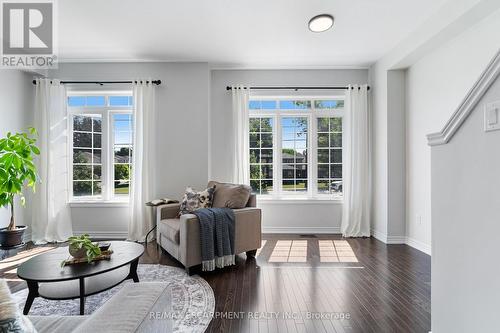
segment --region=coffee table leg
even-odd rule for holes
[[[24,316],[28,314],[33,302],[35,298],[39,296],[38,291],[38,282],[34,281],[27,281],[29,292],[25,305],[23,312]]]
[[[139,279],[137,274],[137,270],[139,259],[138,257],[137,259],[131,262],[130,266],[130,270],[128,278],[132,278],[135,283],[139,282]]]
[[[79,280],[80,290],[80,315],[84,315],[85,309],[84,311],[85,305],[85,287],[84,278],[80,278]]]

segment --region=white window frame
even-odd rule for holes
[[[266,194],[258,194],[258,199],[311,199],[332,200],[343,201],[343,195],[333,194],[318,193],[317,186],[317,170],[318,166],[317,159],[317,118],[332,117],[337,117],[344,118],[344,107],[332,109],[316,109],[315,105],[315,101],[322,100],[345,100],[345,95],[325,96],[266,96],[252,95],[249,100],[270,101],[276,101],[278,109],[249,109],[249,118],[272,118],[274,123],[273,130],[273,188],[272,193]],[[308,172],[307,183],[308,181],[308,187],[306,192],[299,192],[283,191],[282,180],[282,134],[281,117],[306,117],[308,124],[307,138]],[[305,109],[279,109],[279,100],[297,100],[311,101],[311,108]],[[344,128],[345,124],[342,120],[342,148],[343,152],[345,148]]]
[[[66,93],[66,105],[68,117],[68,127],[69,131],[68,138],[68,165],[69,203],[76,205],[82,204],[96,205],[109,204],[128,205],[129,200],[129,196],[114,196],[114,172],[113,168],[114,164],[114,148],[113,115],[118,114],[133,114],[133,106],[94,106],[74,107],[68,106],[68,98],[75,96],[105,96],[105,105],[109,105],[109,96],[132,96],[132,90],[118,91],[110,91],[106,90],[98,91],[74,90]],[[84,115],[88,116],[97,115],[101,116],[102,121],[101,126],[101,181],[102,185],[101,196],[73,196],[73,116]]]
[[[277,153],[275,149],[277,143],[276,139],[275,126],[277,117],[273,115],[269,115],[269,113],[266,115],[261,115],[263,116],[250,114],[250,118],[266,118],[273,119],[273,123],[274,125],[272,131],[273,145],[272,149],[273,153],[272,161],[273,160],[272,166],[273,168],[273,194],[275,190],[274,187],[274,182],[276,175],[276,170],[274,160],[275,162]],[[268,196],[271,194],[257,194],[260,196]],[[260,155],[261,153],[261,149],[263,148],[260,148]],[[257,164],[261,165],[263,164],[259,163]]]

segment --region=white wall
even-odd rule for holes
[[[387,69],[383,63],[376,63],[370,69],[370,78],[369,83],[371,88],[372,104],[372,130],[373,128],[372,138],[373,142],[372,147],[372,159],[373,163],[372,178],[372,203],[371,222],[372,234],[377,238],[385,242],[387,241],[388,209],[388,179],[387,120]]]
[[[372,65],[369,72],[373,103],[373,176],[372,229],[374,236],[387,243],[407,243],[427,253],[431,252],[430,229],[430,169],[429,150],[426,146],[425,135],[440,128],[471,87],[498,47],[498,32],[500,2],[493,0],[450,0],[420,27],[391,51]],[[397,87],[398,78],[394,76],[395,71],[407,77]],[[406,105],[399,112],[390,106],[398,105],[402,100]]]
[[[21,71],[9,69],[0,70],[0,137],[4,137],[7,132],[12,132],[25,131],[28,127],[33,126],[33,97],[34,89],[32,83],[32,75]],[[18,203],[15,208],[15,218],[18,225],[31,225],[31,212],[29,208],[29,196],[27,193],[27,208],[23,208]],[[10,217],[10,212],[5,208],[0,208],[0,228],[6,227],[9,223]]]
[[[48,76],[68,80],[130,80],[136,78],[148,78],[159,79],[163,82],[157,89],[158,121],[157,133],[158,150],[156,158],[156,182],[155,191],[158,197],[180,198],[186,187],[203,188],[208,182],[208,142],[209,76],[208,64],[204,63],[96,63],[88,64],[72,63],[59,65],[59,69],[50,72]],[[89,231],[107,238],[111,235],[122,236],[126,235],[128,220],[128,207],[98,207],[94,208],[84,207],[72,207],[73,228],[76,233]]]
[[[363,69],[353,69],[351,70],[213,70],[211,76],[211,90],[210,129],[211,136],[210,151],[210,162],[211,178],[220,181],[230,181],[232,173],[231,144],[232,140],[231,135],[232,122],[231,111],[231,93],[225,90],[227,85],[240,84],[259,86],[319,86],[324,85],[343,86],[349,84],[364,84],[368,82],[368,71]],[[338,202],[325,201],[321,202],[299,202],[295,201],[277,202],[268,202],[260,200],[258,204],[263,210],[263,232],[331,233],[340,231],[342,205]],[[332,94],[332,91],[309,91],[308,94]],[[279,95],[295,93],[289,91],[285,92],[281,91]]]
[[[396,242],[405,238],[406,233],[405,218],[406,213],[405,200],[406,182],[405,163],[405,71],[401,70],[390,70],[387,74],[387,157],[387,171],[390,176],[387,180],[388,196],[388,214],[387,233],[389,242]]]
[[[406,115],[407,195],[406,206],[407,236],[410,240],[430,248],[431,242],[431,153],[426,141],[426,134],[439,131],[460,103],[500,47],[500,10],[496,12],[457,37],[423,58],[408,69],[406,79]]]
[[[492,87],[448,144],[432,147],[431,157],[432,197],[432,332],[438,333],[447,332],[485,332],[498,332],[498,310],[500,306],[500,289],[498,285],[500,270],[498,264],[498,245],[500,241],[500,225],[499,221],[500,205],[500,131],[484,132],[484,104],[494,101],[500,101],[500,78]]]
[[[264,200],[258,200],[257,206],[262,209],[262,228],[264,233],[291,233],[304,234],[337,233],[341,233],[342,202],[338,201],[307,201],[297,202],[297,200],[288,200],[267,202]]]
[[[376,63],[370,69],[370,84],[372,88],[372,105],[373,171],[372,202],[371,223],[372,235],[382,241],[388,243],[405,243],[405,133],[405,117],[404,113],[405,99],[405,72],[401,70],[389,70],[384,63]]]

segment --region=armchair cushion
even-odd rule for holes
[[[170,219],[165,219],[160,221],[158,226],[159,230],[160,233],[166,237],[166,238],[175,243],[178,244],[180,243],[180,219],[178,218],[168,218]]]
[[[217,208],[228,208],[237,209],[244,208],[247,204],[251,194],[251,187],[247,185],[243,185],[226,183],[221,183],[214,181],[210,181],[208,185],[210,187],[215,185],[215,190],[212,207]]]

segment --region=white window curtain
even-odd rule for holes
[[[233,127],[233,183],[240,184],[245,184],[249,185],[250,181],[249,168],[249,112],[248,108],[249,96],[249,88],[242,85],[232,86]]]
[[[344,151],[343,184],[343,208],[341,230],[344,237],[366,237],[370,236],[370,196],[371,190],[370,135],[370,122],[368,98],[368,85],[359,85],[349,86],[346,92],[345,108]]]
[[[66,104],[66,92],[64,87],[58,80],[42,79],[36,79],[35,97],[35,127],[38,132],[38,139],[37,143],[40,149],[40,156],[36,159],[36,163],[41,182],[38,186],[33,197],[32,230],[32,241],[36,244],[42,244],[48,242],[59,242],[66,241],[68,237],[72,236],[72,226],[71,215],[68,203],[69,194],[68,157],[68,122]]]
[[[151,80],[138,80],[133,86],[134,111],[132,170],[130,197],[130,217],[128,229],[128,240],[137,241],[143,241],[146,234],[152,227],[151,213],[145,205],[145,203],[153,199],[154,194],[153,181],[154,183],[155,155],[155,123],[156,119],[155,106],[155,86]]]

